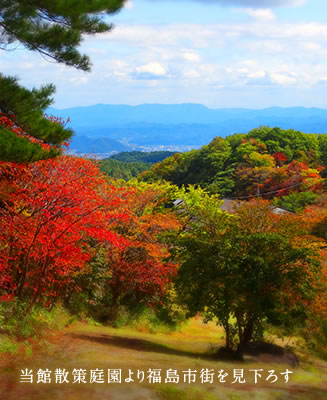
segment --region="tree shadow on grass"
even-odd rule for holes
[[[219,353],[215,352],[202,353],[180,350],[168,347],[162,344],[154,342],[150,340],[112,335],[95,335],[80,333],[72,333],[68,335],[72,337],[72,338],[120,348],[133,350],[141,352],[158,353],[168,355],[193,358],[193,359],[211,361],[226,361],[226,358],[219,356]],[[299,383],[296,383],[282,389],[281,400],[292,400],[303,399],[314,400],[327,399],[327,389],[326,385],[319,388]],[[246,363],[255,361],[255,359],[248,358],[245,362]],[[236,360],[228,360],[229,363],[240,363]]]
[[[225,347],[208,349],[208,351],[203,353],[181,350],[174,348],[146,339],[126,337],[115,335],[106,335],[104,334],[96,335],[80,333],[72,333],[70,336],[77,339],[85,340],[101,344],[114,346],[120,348],[134,350],[142,352],[148,352],[199,359],[209,361],[221,361],[233,363],[246,363],[260,362],[284,364],[294,367],[298,366],[298,360],[295,354],[279,346],[273,344],[256,342],[251,344],[244,352],[244,354],[238,354],[240,352],[228,350]]]
[[[151,352],[177,356],[188,357],[199,359],[208,360],[219,360],[216,353],[200,353],[189,351],[180,350],[171,348],[161,344],[148,340],[136,338],[131,338],[113,335],[100,335],[98,336],[80,333],[78,334],[73,333],[69,335],[76,339],[85,340],[101,344],[114,346],[126,349],[134,350],[142,352]]]

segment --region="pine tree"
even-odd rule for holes
[[[112,25],[103,21],[102,17],[106,14],[112,14],[118,11],[124,4],[125,0],[0,0],[0,48],[9,50],[13,44],[19,43],[29,50],[38,52],[43,56],[57,62],[86,71],[90,71],[91,63],[87,55],[80,54],[78,47],[84,34],[90,35],[111,31]],[[72,131],[56,121],[46,118],[43,113],[52,102],[51,96],[55,90],[54,85],[47,85],[38,89],[28,90],[19,85],[16,78],[0,75],[0,159],[10,161],[32,161],[53,156],[59,153],[61,149],[60,145],[72,135]]]

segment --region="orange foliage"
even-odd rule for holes
[[[164,189],[149,185],[145,188],[137,187],[125,197],[125,202],[120,204],[119,210],[127,215],[126,219],[119,221],[115,230],[129,240],[129,245],[123,248],[110,247],[108,255],[108,265],[111,275],[108,284],[113,294],[114,302],[122,295],[129,293],[138,294],[143,298],[163,295],[167,285],[176,273],[178,265],[174,262],[168,261],[170,254],[169,244],[162,238],[162,234],[172,231],[176,231],[181,227],[172,209],[165,209],[164,205],[166,201]]]

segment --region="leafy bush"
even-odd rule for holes
[[[169,310],[163,303],[161,306],[156,308],[147,306],[133,310],[129,309],[125,306],[120,306],[115,320],[110,323],[114,328],[119,328],[127,326],[142,332],[155,333],[167,333],[176,330],[186,321],[185,312],[182,308],[175,304],[172,305],[173,310]]]
[[[71,317],[66,310],[59,306],[54,307],[51,311],[47,310],[39,306],[35,306],[30,312],[26,314],[26,305],[22,303],[14,301],[15,302],[4,302],[0,304],[0,313],[1,331],[11,337],[19,341],[22,341],[28,338],[40,338],[47,332],[51,330],[60,330],[71,322]]]
[[[19,346],[18,345],[15,341],[4,336],[2,339],[0,336],[0,354],[3,353],[7,353],[12,354],[16,352]]]
[[[320,357],[327,360],[327,320],[320,318],[316,318],[316,320],[309,323],[302,331],[302,335],[311,351],[315,353]]]
[[[292,193],[286,196],[284,196],[280,198],[275,198],[274,201],[275,205],[288,210],[296,212],[301,212],[306,206],[314,203],[317,197],[317,194],[316,194],[311,191],[308,191],[304,192]]]

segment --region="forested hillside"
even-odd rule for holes
[[[147,152],[137,151],[133,151],[131,152],[123,152],[116,154],[112,155],[109,159],[113,159],[115,160],[127,162],[136,162],[151,163],[151,164],[159,162],[168,157],[174,154],[174,152],[168,151],[159,151]]]
[[[175,153],[168,151],[140,152],[142,151],[133,151],[131,152],[122,152],[100,161],[99,164],[101,170],[111,177],[119,179],[129,180],[137,176],[142,172],[150,169],[151,165],[155,163],[159,162]]]
[[[326,175],[327,161],[327,134],[306,134],[299,131],[289,130],[283,130],[279,128],[261,127],[251,131],[247,134],[235,134],[224,138],[216,137],[207,145],[198,150],[194,150],[184,153],[177,153],[152,167],[150,171],[142,173],[142,179],[149,182],[163,179],[179,185],[197,184],[206,189],[211,193],[217,193],[223,197],[243,199],[249,199],[253,197],[261,197],[267,199],[274,199],[275,203],[292,211],[300,211],[308,204],[313,203],[324,190],[323,179]]]

